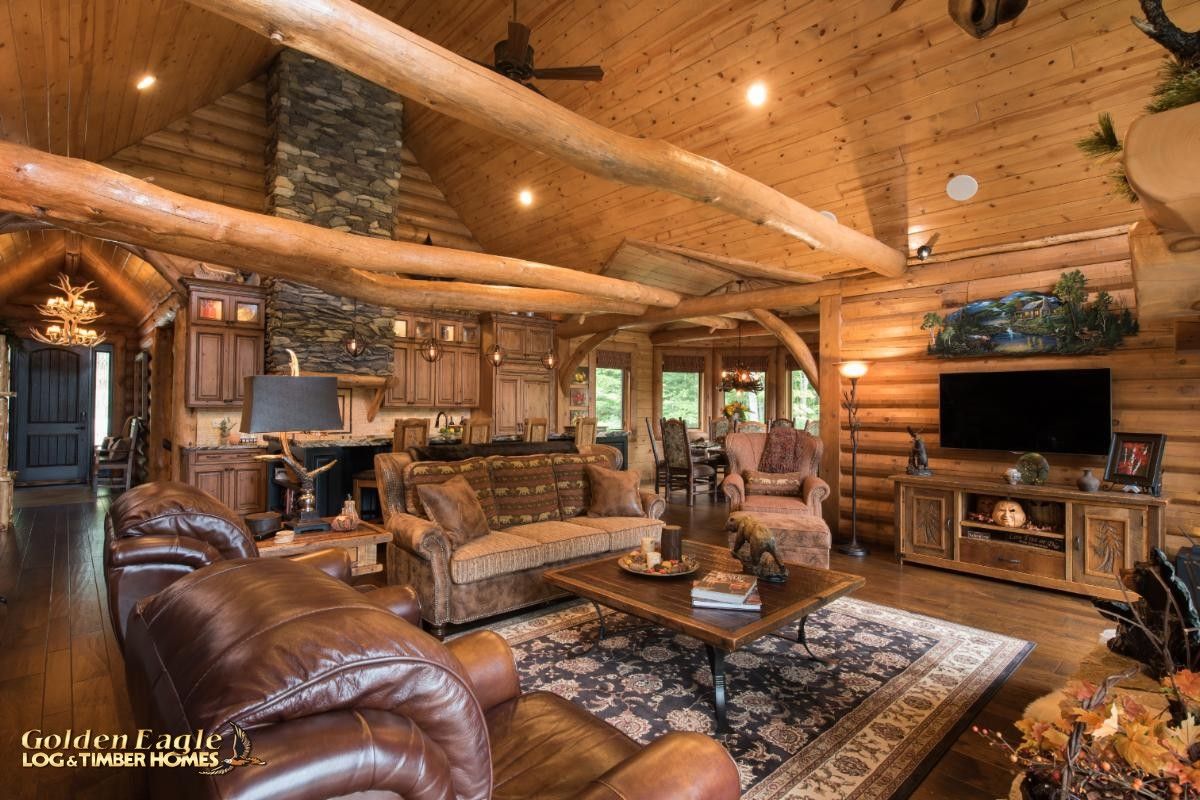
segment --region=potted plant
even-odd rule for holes
[[[731,420],[738,422],[744,422],[749,409],[747,404],[742,401],[735,400],[726,404],[723,408],[723,412],[724,416]]]

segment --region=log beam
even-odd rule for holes
[[[650,334],[651,343],[658,346],[687,342],[735,339],[741,337],[752,337],[770,335],[771,331],[758,324],[736,324],[726,329],[711,331],[700,327],[660,330]],[[783,324],[798,333],[815,333],[819,327],[817,315],[782,319]]]
[[[1200,104],[1193,104],[1155,114],[1147,114],[1134,121],[1127,133],[1124,150],[1124,162],[1126,174],[1148,219],[1160,229],[1200,236],[1200,159],[1195,158],[1200,144]]]
[[[612,336],[615,331],[607,331],[593,335],[580,344],[560,366],[557,375],[559,386],[563,394],[568,394],[572,377],[576,369],[597,346]]]
[[[359,236],[233,208],[181,195],[83,160],[51,155],[20,145],[0,141],[0,210],[51,223],[88,235],[306,283],[327,291],[381,305],[580,313],[596,311],[640,313],[650,301],[674,306],[678,294],[630,282],[511,258]],[[413,280],[381,275],[373,270],[532,285],[540,288]]]
[[[714,268],[743,277],[751,277],[800,283],[811,283],[823,280],[822,276],[803,272],[785,267],[756,262],[715,254],[675,245],[631,239],[626,242],[643,250],[671,253],[710,268]]]
[[[347,0],[192,0],[193,4],[240,23],[279,44],[297,49],[354,73],[432,109],[560,159],[588,173],[617,182],[670,192],[711,206],[798,239],[814,249],[832,252],[881,274],[895,276],[904,273],[907,261],[905,254],[869,236],[842,225],[778,191],[724,165],[662,141],[642,139],[612,131],[489,70],[436,45]]]
[[[751,309],[751,313],[760,324],[775,335],[793,357],[813,386],[819,386],[819,378],[817,364],[808,346],[800,337],[786,322],[770,312],[763,309]]]

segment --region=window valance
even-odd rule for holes
[[[625,369],[627,370],[632,368],[632,358],[631,353],[624,351],[598,350],[596,353],[596,367],[608,369]]]
[[[668,353],[663,355],[662,368],[664,372],[703,373],[705,366],[705,357],[701,355],[677,354]]]

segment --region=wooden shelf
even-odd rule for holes
[[[1065,534],[1061,532],[1051,531],[1044,531],[1033,529],[1008,527],[986,522],[978,522],[964,518],[960,523],[962,527],[970,527],[1003,532],[1010,533],[1018,533],[1049,538],[1063,538]]]

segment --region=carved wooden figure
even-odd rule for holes
[[[1028,0],[949,0],[949,13],[956,23],[968,33],[976,38],[984,38],[999,25],[1015,20],[1027,7]]]

